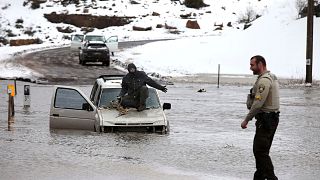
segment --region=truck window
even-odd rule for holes
[[[83,96],[77,91],[73,89],[63,88],[58,88],[56,91],[56,93],[54,105],[55,108],[60,108],[71,109],[82,110],[82,105],[87,102]]]
[[[114,100],[116,100],[116,98],[119,94],[121,90],[121,88],[107,88],[102,90],[101,98],[98,105],[100,107],[109,107],[111,106],[110,102]],[[146,105],[147,108],[158,108],[160,107],[160,103],[155,89],[149,88],[149,97],[147,98]]]
[[[92,91],[91,89],[90,99],[93,103],[95,95],[95,94],[98,87],[98,83],[96,81],[95,84],[93,86]]]

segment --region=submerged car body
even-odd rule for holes
[[[89,98],[78,88],[67,86],[55,86],[51,104],[50,115],[50,129],[79,129],[96,131],[101,132],[126,131],[138,131],[140,130],[145,131],[167,133],[169,130],[169,123],[164,113],[165,108],[170,110],[171,106],[168,102],[161,105],[157,90],[153,88],[149,88],[149,96],[147,99],[146,105],[147,109],[143,111],[139,112],[134,108],[128,108],[126,114],[120,114],[118,110],[111,105],[116,100],[121,88],[121,79],[113,77],[103,77],[97,79],[93,87]]]

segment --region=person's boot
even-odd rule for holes
[[[137,111],[140,111],[138,112],[145,110],[146,109],[146,105],[144,104],[140,104],[138,108],[137,107]]]

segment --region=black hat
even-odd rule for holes
[[[128,70],[132,68],[137,69],[135,65],[132,63],[128,64],[127,70],[128,68]]]

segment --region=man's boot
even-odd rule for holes
[[[139,107],[137,108],[137,112],[138,110],[139,112],[145,110],[146,109],[146,105],[144,104],[143,104],[139,105]]]

